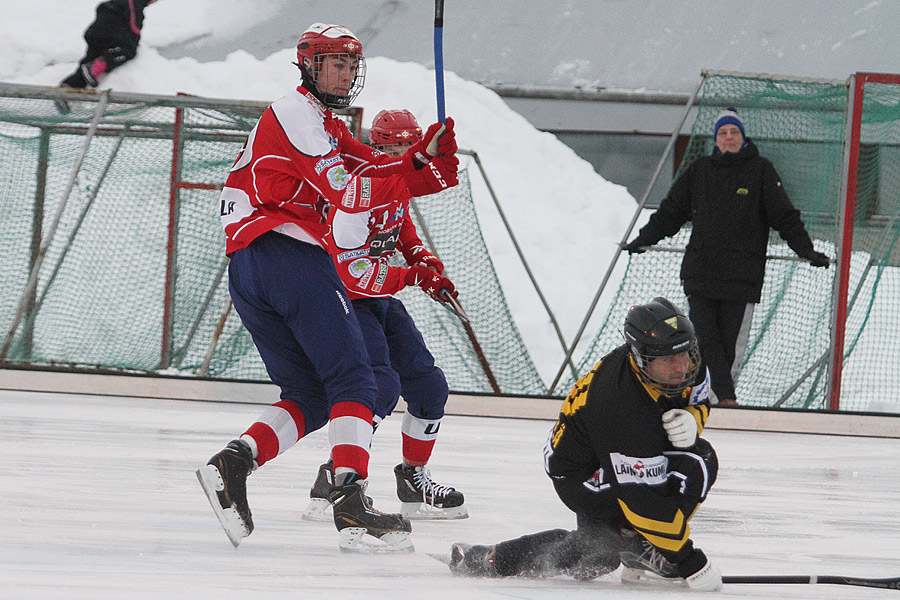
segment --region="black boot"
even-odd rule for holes
[[[233,545],[237,547],[242,539],[250,535],[254,528],[246,494],[246,478],[253,469],[254,464],[250,448],[243,440],[234,440],[227,445],[225,449],[213,456],[206,465],[195,472],[220,522]]]
[[[405,517],[412,519],[460,519],[468,517],[467,509],[464,505],[464,495],[452,487],[438,484],[431,479],[430,471],[424,467],[416,467],[399,463],[394,470],[397,486],[397,493],[401,503],[401,514]]]
[[[413,548],[409,535],[411,528],[409,521],[398,514],[384,513],[372,507],[371,499],[365,495],[366,482],[355,472],[336,476],[335,487],[328,496],[333,508],[335,526],[341,534],[340,546],[342,550],[363,552],[384,551],[393,551],[412,552]],[[380,540],[383,544],[373,546],[363,538],[364,534]]]
[[[451,553],[449,566],[452,574],[475,577],[498,577],[495,561],[495,546],[474,545],[459,543],[454,543],[451,547]]]

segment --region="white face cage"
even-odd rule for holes
[[[650,361],[661,356],[638,352],[634,345],[629,347],[638,367],[638,373],[641,379],[651,388],[666,396],[679,396],[689,387],[695,379],[701,367],[701,359],[698,345],[695,340],[688,350],[688,354],[690,362],[690,367],[683,377],[677,382],[660,381],[650,374],[648,368]]]
[[[339,53],[326,53],[316,54],[313,67],[314,71],[311,75],[313,79],[313,83],[316,88],[317,96],[328,108],[345,108],[351,106],[363,88],[366,75],[366,63],[365,58],[359,55],[352,55],[345,52]],[[338,94],[326,92],[322,87],[329,87],[325,81],[320,81],[322,74],[322,64],[327,57],[344,57],[349,60],[357,60],[356,72],[351,85],[346,94]]]

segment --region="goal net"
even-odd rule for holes
[[[829,408],[828,383],[834,330],[841,302],[846,309],[841,410],[900,412],[900,373],[897,369],[900,328],[900,285],[897,244],[900,171],[900,84],[867,84],[862,115],[858,170],[850,175],[856,186],[856,209],[849,218],[853,235],[852,249],[846,252],[848,293],[842,298],[835,296],[835,278],[841,270],[842,213],[845,205],[845,153],[848,147],[848,83],[745,75],[709,74],[703,84],[697,114],[677,176],[694,160],[713,151],[713,126],[718,112],[727,107],[736,106],[749,136],[779,172],[789,197],[800,211],[816,249],[839,261],[829,269],[814,268],[798,259],[774,230],[769,238],[767,271],[761,301],[755,308],[747,350],[740,368],[737,391],[741,405],[764,407]],[[690,222],[680,232],[645,253],[628,257],[627,271],[606,314],[605,323],[581,359],[578,370],[583,373],[608,351],[622,343],[621,329],[628,307],[662,295],[688,310],[678,274],[684,250],[690,235]],[[555,390],[561,393],[573,383],[570,378]]]
[[[46,88],[1,84],[0,89],[0,155],[6,170],[0,181],[0,200],[7,225],[0,241],[3,265],[0,269],[0,326],[5,338],[0,365],[153,373],[264,381],[268,378],[250,337],[228,304],[226,260],[218,206],[219,191],[243,142],[266,105],[260,103],[116,93],[86,95]],[[429,232],[472,320],[471,330],[419,290],[407,290],[401,296],[455,391],[540,394],[544,388],[509,312],[475,218],[467,171],[462,171],[458,188],[418,201],[419,227]],[[344,115],[358,134],[359,111]]]

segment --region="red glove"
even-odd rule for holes
[[[445,157],[449,157],[455,155],[458,149],[457,143],[455,138],[454,123],[453,119],[448,117],[445,132],[438,136],[436,149],[438,156]]]
[[[448,117],[445,123],[435,123],[429,126],[421,140],[412,146],[408,152],[420,165],[425,165],[438,155],[449,156],[455,153],[457,148],[455,140],[454,125],[453,119]]]
[[[417,197],[433,194],[458,185],[457,169],[459,162],[455,156],[448,157],[437,157],[423,169],[404,174],[404,178],[411,195]]]
[[[457,298],[458,294],[453,284],[449,279],[422,265],[414,265],[408,269],[404,279],[407,286],[419,286],[436,300],[443,302],[447,301],[444,297],[442,292],[446,291],[452,298]]]
[[[439,274],[443,273],[444,267],[443,263],[435,256],[431,253],[422,245],[417,245],[403,251],[404,257],[409,265],[423,265],[431,269]]]

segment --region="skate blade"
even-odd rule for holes
[[[334,522],[333,513],[333,508],[328,500],[321,498],[311,498],[307,507],[301,515],[301,519],[309,521],[324,522]]]
[[[212,465],[206,465],[195,471],[198,479],[220,523],[229,539],[235,548],[239,546],[243,538],[249,535],[247,528],[237,512],[233,507],[223,508],[219,501],[217,491],[224,491],[224,484],[218,470]]]
[[[674,588],[683,588],[687,587],[687,583],[683,578],[677,577],[666,578],[646,570],[624,567],[621,576],[621,580],[623,584],[639,585],[662,586]]]
[[[411,520],[452,520],[468,518],[468,513],[465,505],[449,508],[441,508],[432,506],[422,502],[401,502],[400,515]]]
[[[374,554],[387,553],[414,553],[414,546],[409,533],[400,531],[388,532],[377,538],[368,534],[367,528],[351,527],[340,530],[339,547],[341,552]]]

